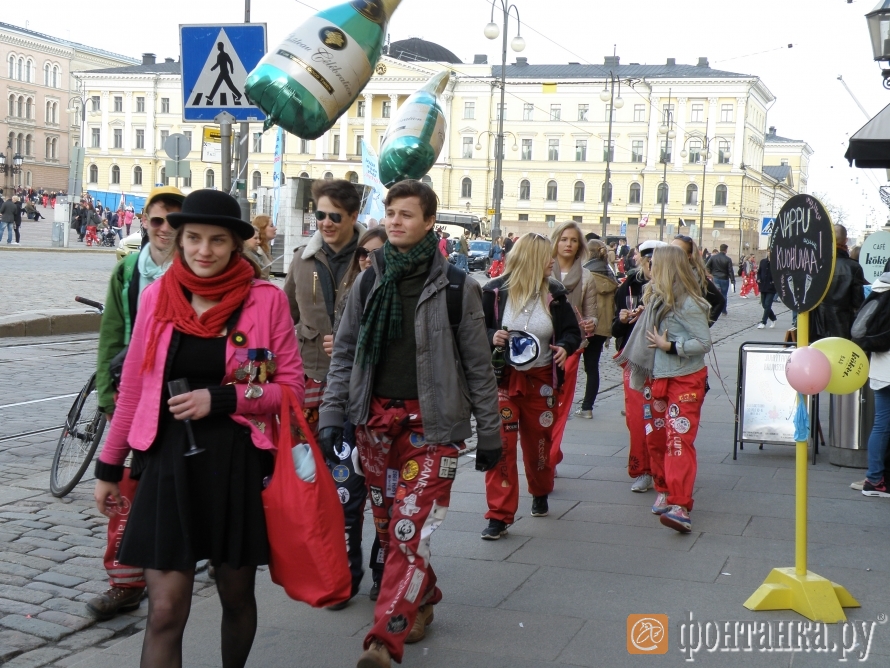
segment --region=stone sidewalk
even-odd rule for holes
[[[807,621],[791,611],[752,613],[742,606],[773,568],[794,565],[794,449],[786,446],[750,448],[731,460],[738,346],[745,340],[780,341],[790,320],[783,308],[777,329],[753,330],[760,311],[754,302],[731,298],[729,317],[716,325],[709,392],[697,441],[698,464],[692,534],[681,535],[660,525],[649,509],[655,494],[632,494],[626,471],[627,435],[621,413],[623,399],[610,358],[603,361],[603,392],[597,402],[594,421],[571,420],[562,445],[565,453],[546,519],[529,517],[530,497],[522,493],[519,514],[507,537],[497,542],[480,541],[486,507],[482,479],[469,456],[461,459],[448,515],[432,541],[432,562],[445,595],[425,640],[407,649],[403,665],[417,667],[536,668],[542,666],[677,666],[689,664],[682,651],[681,624],[683,620],[773,622],[771,647],[786,652],[709,652],[705,648],[691,657],[696,664],[714,666],[836,666],[845,647],[868,653],[866,665],[890,665],[890,625],[876,622],[869,642],[831,625],[827,652],[793,652],[782,622]],[[824,451],[809,472],[809,568],[845,586],[863,607],[847,610],[848,619],[866,623],[886,620],[890,515],[886,499],[868,499],[848,488],[863,472],[830,466]],[[352,604],[342,612],[318,611],[292,601],[262,573],[258,582],[259,630],[248,666],[353,667],[374,612],[366,595],[370,578]],[[215,596],[194,605],[186,632],[184,666],[219,666],[219,607]],[[629,614],[668,614],[670,651],[665,656],[640,658],[627,652],[626,618]],[[75,665],[93,668],[131,668],[140,664],[141,632]],[[372,537],[372,522],[366,522],[366,540]],[[859,653],[846,658],[859,664]]]

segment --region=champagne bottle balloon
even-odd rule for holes
[[[380,180],[387,188],[404,179],[420,179],[428,172],[437,159],[444,145],[446,122],[440,97],[450,79],[450,72],[444,71],[435,75],[419,90],[412,94],[400,108],[390,124],[382,145],[379,160]]]
[[[249,100],[267,115],[264,130],[276,125],[304,139],[315,139],[323,135],[352,104],[369,80],[382,51],[388,21],[402,0],[352,0],[323,10],[312,16],[278,45],[269,51],[249,75],[245,84],[245,92]]]
[[[491,358],[491,362],[496,380],[499,384],[503,376],[505,367],[507,363],[505,350],[505,346],[495,346]],[[507,328],[502,328],[506,331],[507,331]]]

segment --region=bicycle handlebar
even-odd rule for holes
[[[99,310],[100,311],[104,310],[104,304],[85,298],[77,296],[73,299],[78,302]]]

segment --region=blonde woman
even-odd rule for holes
[[[523,459],[530,493],[533,497],[531,516],[540,517],[548,515],[548,496],[553,490],[554,470],[550,458],[554,437],[555,410],[559,391],[564,381],[566,360],[581,346],[581,332],[565,287],[551,276],[554,263],[551,242],[544,236],[532,233],[521,236],[507,256],[506,274],[486,284],[483,289],[483,308],[491,346],[506,348],[507,365],[499,382],[499,406],[502,423],[503,455],[497,466],[486,473],[486,494],[489,510],[486,514],[489,524],[482,533],[482,539],[496,540],[505,534],[518,509],[519,483],[517,464],[517,439],[522,441]]]
[[[592,411],[599,389],[600,382],[599,363],[603,348],[611,335],[612,318],[615,311],[615,293],[619,286],[618,282],[608,263],[608,249],[602,241],[592,239],[586,244],[590,260],[583,265],[592,283],[591,292],[594,304],[593,310],[594,328],[588,333],[587,346],[583,351],[586,377],[585,393],[576,415],[581,418],[592,419]]]
[[[260,246],[264,254],[270,258],[272,257],[271,242],[275,239],[277,232],[277,228],[272,225],[272,220],[269,215],[261,214],[255,217],[252,223],[254,227],[259,230]]]
[[[686,254],[695,277],[701,289],[701,295],[706,299],[710,306],[709,321],[712,326],[724,311],[726,302],[719,288],[708,278],[708,274],[703,257],[693,239],[685,235],[676,235],[670,244],[681,248]]]
[[[578,371],[582,350],[586,352],[587,338],[593,335],[597,323],[596,300],[595,288],[592,274],[582,267],[587,258],[587,250],[582,230],[576,222],[570,221],[558,226],[551,237],[553,256],[555,260],[553,276],[563,284],[567,291],[567,298],[577,316],[583,338],[581,348],[570,356],[565,366],[565,380],[558,398],[558,407],[551,452],[551,463],[554,468],[562,461],[561,439],[574,397]]]
[[[675,246],[665,246],[656,249],[653,255],[651,280],[646,286],[643,299],[645,307],[617,361],[629,365],[630,386],[639,392],[649,388],[653,409],[657,405],[667,413],[658,428],[665,428],[667,453],[649,452],[653,476],[665,480],[666,492],[659,490],[652,512],[659,515],[662,524],[683,533],[691,532],[692,496],[697,468],[694,441],[699,425],[701,409],[704,398],[707,369],[704,357],[711,347],[708,316],[709,304],[702,296],[699,282],[692,270],[685,252]]]

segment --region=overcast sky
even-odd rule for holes
[[[683,63],[695,63],[700,56],[708,57],[712,67],[759,76],[777,98],[768,115],[768,125],[775,125],[782,136],[806,140],[815,151],[810,172],[810,190],[822,193],[849,212],[848,226],[861,227],[869,214],[883,225],[889,213],[878,197],[877,185],[888,183],[884,172],[850,169],[843,158],[847,139],[867,121],[837,78],[840,74],[871,116],[890,103],[890,91],[883,89],[879,66],[873,62],[864,14],[873,8],[877,0],[708,0],[516,0],[523,22],[529,63],[600,62],[616,46],[622,62],[663,63],[670,56]],[[149,51],[161,58],[179,55],[178,24],[242,22],[244,17],[244,0],[154,0],[123,3],[119,0],[86,0],[79,3],[64,3],[60,0],[32,0],[5,8],[1,20],[51,34],[133,56]],[[441,44],[468,63],[475,53],[487,53],[490,64],[499,58],[499,44],[485,38],[482,31],[491,14],[490,0],[403,0],[388,28],[393,41],[414,35]],[[252,0],[252,22],[266,22],[270,48],[314,11],[296,0]],[[305,0],[316,9],[331,6],[330,0]]]

